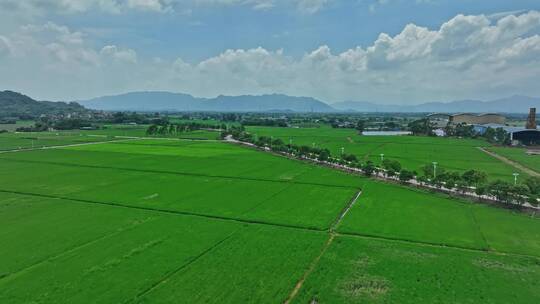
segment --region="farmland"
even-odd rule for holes
[[[115,139],[92,144],[0,153],[0,241],[3,245],[0,258],[0,303],[75,303],[91,301],[106,303],[177,303],[178,299],[190,303],[283,303],[288,299],[295,303],[308,303],[315,298],[319,303],[446,302],[484,301],[494,303],[529,303],[538,301],[537,287],[540,276],[540,223],[538,218],[391,184],[384,183],[218,141],[166,139]]]
[[[384,154],[384,158],[398,160],[404,168],[421,172],[421,167],[434,161],[438,162],[439,167],[447,170],[463,172],[470,169],[474,169],[486,172],[491,179],[511,180],[514,168],[478,150],[477,147],[487,147],[491,145],[483,140],[411,136],[360,136],[357,131],[350,129],[334,129],[328,126],[323,125],[318,128],[287,128],[265,127],[247,127],[248,131],[259,136],[271,136],[281,139],[288,144],[290,139],[293,144],[323,147],[329,149],[333,155],[339,155],[343,146],[345,153],[353,154],[363,161],[371,160],[376,164],[380,163],[380,154]]]
[[[520,148],[514,147],[510,148],[506,147],[490,147],[489,150],[509,159],[518,163],[535,171],[540,173],[540,155],[527,155],[527,148]]]

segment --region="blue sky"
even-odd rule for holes
[[[0,63],[4,72],[0,77],[1,89],[18,90],[41,99],[70,100],[137,90],[165,90],[189,93],[200,96],[276,93],[317,97],[326,101],[361,100],[384,103],[412,104],[421,102],[471,98],[495,98],[513,94],[540,95],[540,90],[533,79],[540,74],[538,59],[540,55],[540,1],[500,0],[483,1],[461,0],[231,0],[0,0]]]

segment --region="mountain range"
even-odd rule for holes
[[[294,97],[280,94],[260,95],[225,96],[221,95],[215,98],[198,98],[187,94],[164,92],[132,92],[124,94],[112,96],[106,96],[80,102],[83,106],[93,109],[115,111],[202,111],[229,112],[286,112],[290,111],[297,112],[335,112],[336,110],[327,104],[310,97]]]
[[[34,117],[43,114],[56,114],[68,112],[83,112],[88,111],[82,106],[74,102],[67,103],[63,102],[41,101],[37,101],[23,94],[7,90],[5,91],[0,91],[0,117],[16,117],[27,116]]]
[[[406,106],[400,105],[383,105],[367,102],[361,102],[349,101],[331,104],[335,109],[343,111],[370,112],[422,112],[431,113],[435,112],[450,113],[458,113],[462,112],[481,113],[493,112],[506,113],[527,113],[530,107],[540,107],[540,98],[536,98],[518,95],[507,97],[489,101],[471,100],[462,100],[450,102],[433,102],[416,105],[410,105]]]
[[[383,105],[371,102],[348,101],[330,104],[321,101],[310,97],[297,97],[280,94],[258,95],[225,96],[221,95],[215,98],[199,98],[188,94],[150,91],[151,92],[134,92],[111,96],[105,96],[78,102],[86,107],[97,110],[120,111],[204,111],[227,112],[413,112],[424,113],[439,112],[452,113],[465,112],[480,113],[491,112],[514,113],[527,113],[530,107],[540,107],[540,98],[517,95],[489,101],[471,100],[464,100],[448,102],[433,102],[414,105]]]

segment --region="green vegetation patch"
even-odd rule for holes
[[[398,160],[403,168],[413,171],[422,172],[422,167],[435,161],[439,163],[439,167],[452,171],[464,172],[471,169],[485,171],[488,175],[490,180],[501,179],[509,181],[513,179],[512,173],[516,171],[513,167],[498,160],[477,149],[477,147],[486,147],[491,145],[485,141],[472,139],[445,138],[421,136],[365,136],[359,135],[358,131],[350,129],[335,129],[328,126],[322,126],[318,128],[290,128],[268,127],[246,127],[247,131],[254,134],[282,139],[285,144],[291,142],[296,145],[316,146],[329,149],[332,155],[337,156],[341,155],[341,147],[346,154],[352,154],[362,161],[372,160],[376,165],[381,162],[380,154],[384,154],[384,158]]]
[[[540,301],[538,290],[540,277],[540,259],[534,258],[500,255],[482,252],[388,241],[343,236],[336,238],[313,272],[305,282],[293,303],[535,303]]]
[[[527,148],[509,147],[490,147],[489,150],[507,158],[514,161],[539,173],[540,173],[540,155],[536,154],[527,154]]]
[[[540,219],[520,213],[512,213],[511,211],[449,198],[443,195],[407,188],[401,186],[374,182],[369,182],[364,185],[362,194],[338,228],[340,232],[427,243],[530,255],[540,256]]]

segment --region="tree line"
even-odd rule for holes
[[[414,179],[423,185],[429,185],[434,187],[455,190],[462,193],[473,192],[479,195],[489,195],[510,206],[519,206],[528,201],[531,205],[539,205],[537,200],[540,195],[540,177],[528,177],[523,184],[515,184],[500,180],[490,181],[486,172],[471,169],[462,173],[455,171],[448,171],[439,166],[435,171],[432,164],[428,164],[422,167],[420,172],[403,168],[399,161],[391,159],[384,159],[377,165],[372,160],[360,161],[354,154],[340,153],[333,155],[329,149],[320,147],[294,144],[290,140],[287,144],[282,139],[265,136],[257,136],[244,130],[244,126],[234,126],[221,132],[221,137],[231,136],[237,140],[254,144],[258,147],[273,151],[285,153],[298,157],[303,157],[362,170],[363,174],[369,177],[374,175],[381,174],[388,178],[393,178],[403,183],[407,183]]]

